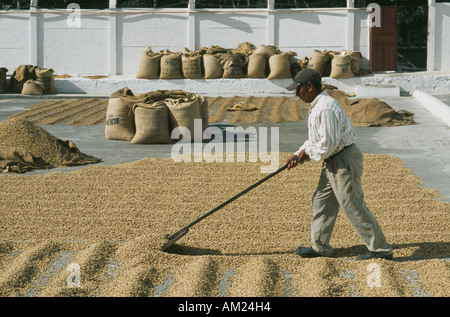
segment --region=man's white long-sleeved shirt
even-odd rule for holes
[[[295,154],[297,155],[304,149],[309,158],[318,161],[323,160],[338,152],[344,147],[354,142],[355,134],[353,127],[347,115],[337,101],[326,93],[325,89],[310,103],[310,113],[308,119],[308,138]]]

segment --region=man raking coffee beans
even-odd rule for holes
[[[334,248],[329,244],[340,206],[369,250],[367,254],[358,255],[357,260],[364,260],[376,258],[392,259],[393,252],[384,235],[377,221],[365,203],[361,180],[363,169],[363,155],[354,142],[355,134],[352,124],[340,104],[322,89],[322,79],[318,72],[308,67],[300,71],[296,76],[293,83],[286,89],[295,90],[296,96],[305,102],[310,104],[310,111],[308,119],[308,138],[293,155],[287,161],[288,169],[292,168],[309,160],[323,161],[322,169],[318,185],[313,197],[312,207],[313,213],[311,224],[311,247],[300,247],[294,251],[301,257],[308,257],[331,256]]]

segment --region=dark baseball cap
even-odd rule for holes
[[[299,86],[302,84],[306,84],[310,82],[314,84],[321,84],[321,75],[315,70],[311,68],[306,68],[298,72],[294,79],[294,83],[293,83],[286,88],[288,90],[295,90]]]

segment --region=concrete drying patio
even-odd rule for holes
[[[431,113],[419,102],[414,97],[408,96],[400,97],[378,97],[390,105],[396,110],[405,110],[413,112],[415,116],[416,125],[393,127],[356,127],[357,143],[364,153],[385,154],[395,156],[404,160],[406,166],[424,180],[424,186],[438,189],[444,198],[449,202],[450,198],[450,138],[449,127],[439,118]],[[74,141],[82,152],[89,154],[102,159],[101,165],[112,165],[124,162],[129,162],[149,157],[161,158],[170,157],[173,144],[146,145],[140,144],[131,144],[125,141],[118,141],[106,140],[104,132],[104,124],[92,126],[77,126],[62,124],[47,126],[42,127],[60,139]],[[300,122],[275,124],[275,123],[244,124],[234,125],[245,128],[255,127],[257,132],[259,127],[268,127],[270,138],[272,134],[270,128],[278,128],[279,134],[279,140],[275,144],[279,149],[271,149],[281,152],[295,152],[307,136],[306,118]],[[13,99],[14,95],[9,95],[10,99],[0,99],[0,121],[4,121],[13,114],[25,110],[27,106],[51,100],[53,96],[43,96],[39,98],[25,98]],[[85,167],[66,167],[55,169],[31,172],[26,175],[48,173],[59,171],[70,171]],[[249,150],[249,144],[257,139],[258,135],[248,135],[246,149]],[[227,122],[213,125],[223,128],[231,125]],[[81,96],[59,95],[58,98],[78,98]],[[447,95],[441,95],[439,99],[448,102]],[[268,142],[269,150],[272,143]],[[83,97],[92,97],[90,94]]]
[[[78,126],[65,124],[41,126],[57,138],[73,140],[82,152],[101,158],[102,162],[94,165],[38,170],[24,174],[4,177],[2,229],[9,240],[1,245],[4,249],[0,274],[0,290],[4,295],[27,296],[199,296],[196,285],[204,282],[212,292],[202,296],[261,296],[256,286],[273,280],[274,275],[279,276],[275,285],[265,291],[264,296],[415,296],[446,296],[448,287],[444,269],[448,262],[448,240],[445,204],[427,196],[431,191],[417,187],[417,182],[407,185],[411,172],[423,179],[423,186],[438,189],[446,202],[450,200],[449,127],[412,96],[381,98],[396,110],[405,110],[415,113],[416,125],[389,127],[356,127],[357,143],[364,153],[388,155],[401,158],[408,170],[396,175],[388,161],[381,158],[375,166],[374,156],[366,155],[367,196],[390,236],[395,252],[395,261],[355,261],[351,258],[364,248],[359,245],[353,246],[353,236],[347,223],[340,223],[335,233],[336,241],[348,241],[338,245],[339,256],[335,258],[303,259],[292,253],[299,243],[309,238],[308,220],[310,216],[309,203],[295,205],[297,199],[309,202],[315,183],[311,182],[311,173],[314,165],[320,169],[320,165],[309,163],[293,171],[300,177],[291,178],[287,172],[277,176],[277,190],[263,192],[234,205],[234,209],[219,214],[194,230],[169,252],[154,251],[161,243],[154,236],[160,232],[171,233],[194,218],[199,208],[207,208],[204,203],[194,208],[202,196],[208,206],[215,195],[238,191],[247,180],[248,165],[221,163],[179,163],[174,169],[170,158],[173,144],[150,145],[105,139],[105,125]],[[282,123],[232,124],[226,120],[209,126],[253,128],[238,144],[250,149],[258,140],[260,127],[269,127],[268,147],[273,143],[278,152],[294,152],[307,136],[307,119],[296,122]],[[38,98],[24,98],[9,96],[0,100],[0,122],[32,105],[56,98],[75,98],[80,96],[57,95]],[[372,287],[367,278],[369,265],[378,264],[383,273],[379,287]],[[77,265],[84,279],[81,285],[69,288],[67,268]],[[278,200],[287,202],[280,194],[290,195],[285,186],[299,189],[299,194],[280,209]],[[200,195],[191,194],[192,185],[204,184],[207,191]],[[168,160],[143,160],[136,163],[110,167],[120,163],[131,162],[150,157]],[[28,284],[17,286],[17,280],[30,279]],[[93,262],[98,270],[87,269]],[[178,196],[177,190],[187,194]],[[44,241],[36,243],[36,236]],[[168,164],[163,170],[160,164]]]

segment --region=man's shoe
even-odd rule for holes
[[[295,252],[296,254],[302,257],[306,258],[321,257],[322,255],[316,252],[313,248],[309,247],[310,248],[304,247],[300,247],[295,250]]]
[[[356,259],[357,261],[361,260],[378,259],[382,259],[391,260],[393,259],[393,255],[391,254],[383,254],[375,252],[369,252],[367,253],[358,255]]]

